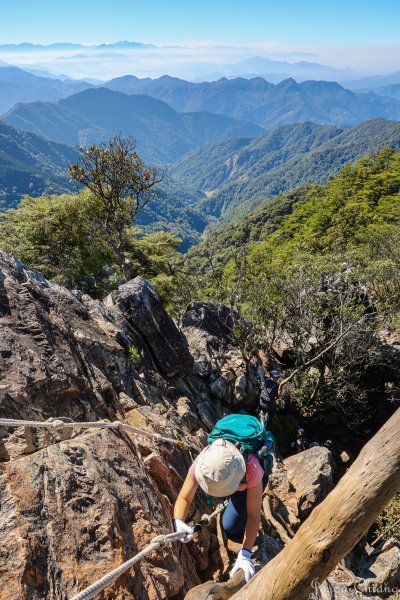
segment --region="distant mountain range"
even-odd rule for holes
[[[226,65],[223,69],[224,75],[243,76],[247,77],[250,74],[259,75],[271,82],[278,83],[283,80],[291,77],[300,82],[308,80],[323,80],[328,81],[343,82],[350,79],[355,79],[361,74],[349,68],[340,69],[317,63],[308,61],[290,62],[280,60],[276,60],[260,56],[255,56],[238,62],[236,65]]]
[[[210,82],[194,83],[165,75],[157,79],[141,79],[128,74],[101,85],[109,89],[130,95],[146,95],[168,103],[176,112],[210,112],[252,122],[266,129],[280,124],[302,122],[309,120],[319,123],[349,126],[371,118],[400,119],[400,101],[394,89],[381,85],[375,94],[371,91],[351,91],[334,82],[322,81],[305,81],[298,83],[290,78],[275,84],[261,77],[225,79]],[[19,103],[42,101],[53,102],[88,89],[99,87],[95,82],[46,76],[10,66],[0,66],[0,85],[2,92],[0,99],[0,114],[5,113]]]
[[[147,48],[155,48],[156,46],[152,44],[147,44],[139,42],[127,41],[126,40],[108,44],[84,44],[64,42],[58,43],[53,43],[48,45],[36,44],[26,42],[18,44],[0,44],[0,52],[24,52],[31,51],[33,52],[63,50],[78,50],[85,49],[83,50],[124,49]]]
[[[388,97],[395,99],[399,101],[400,101],[400,83],[395,83],[397,84],[392,84],[377,88],[374,88],[374,93],[381,96]]]
[[[278,77],[267,74],[263,77],[236,77],[232,79],[222,78],[211,82],[194,83],[166,75],[157,79],[140,79],[130,74],[104,83],[87,80],[74,80],[64,76],[57,77],[43,72],[0,65],[0,84],[2,93],[0,99],[0,114],[14,107],[18,102],[55,101],[87,89],[101,86],[127,94],[144,94],[166,102],[177,112],[211,112],[239,119],[249,120],[267,129],[283,123],[294,123],[309,120],[320,123],[339,125],[355,125],[363,120],[380,117],[391,119],[400,118],[400,104],[392,89],[384,86],[400,84],[400,72],[389,76],[373,77],[351,83],[355,86],[362,82],[362,91],[351,91],[334,82],[309,80],[298,83],[290,77],[276,84],[270,82],[285,78],[283,71]],[[276,63],[263,58],[257,57],[248,61],[253,64]],[[292,63],[300,68],[314,63]],[[369,91],[368,87],[378,87],[376,94]],[[314,80],[320,78],[321,73],[315,72]],[[303,79],[297,75],[299,82]]]
[[[46,194],[67,192],[72,190],[73,186],[69,181],[66,171],[68,165],[78,161],[78,153],[73,149],[61,144],[51,142],[37,135],[15,129],[0,121],[0,209],[8,208],[17,204],[24,193],[34,196]]]
[[[89,88],[91,84],[81,81],[75,81],[67,79],[59,79],[39,76],[13,66],[0,66],[0,114],[5,112],[19,102],[28,102],[40,100],[53,101],[67,97],[82,90]]]
[[[333,82],[319,81],[309,81],[298,83],[290,78],[276,85],[260,77],[249,79],[242,78],[228,79],[224,78],[214,82],[193,83],[167,76],[156,79],[139,79],[133,76],[125,76],[110,81],[106,84],[108,88],[128,94],[145,94],[164,101],[178,111],[208,111],[254,122],[266,129],[282,124],[303,122],[309,120],[317,123],[350,126],[368,119],[381,117],[391,119],[400,119],[400,102],[391,98],[385,98],[372,93],[356,93]]]
[[[380,87],[396,84],[400,84],[400,70],[395,72],[387,75],[375,75],[357,79],[350,81],[346,81],[345,85],[351,89],[358,90],[375,90],[375,88],[382,88]]]
[[[263,130],[257,125],[223,115],[212,114],[207,112],[178,113],[164,102],[144,95],[128,95],[103,88],[97,88],[84,91],[54,103],[39,102],[28,104],[19,104],[2,117],[10,125],[42,135],[52,140],[72,145],[85,145],[107,139],[118,133],[134,136],[138,142],[138,148],[147,160],[164,163],[172,162],[193,148],[209,141],[221,140],[235,136],[258,136]]]
[[[200,202],[202,211],[218,220],[218,223],[231,221],[257,207],[276,195],[307,182],[324,183],[341,169],[346,162],[353,162],[384,147],[400,148],[400,123],[380,119],[365,122],[355,127],[346,129],[309,123],[280,126],[253,140],[230,140],[200,148],[183,157],[170,168],[170,175],[184,184],[200,188],[208,197]]]

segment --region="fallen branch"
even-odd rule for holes
[[[270,499],[267,493],[263,499],[263,509],[267,519],[276,531],[281,539],[286,545],[291,539],[287,532],[280,522],[274,517],[270,503]]]

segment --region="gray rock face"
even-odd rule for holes
[[[119,286],[118,290],[112,292],[104,301],[105,306],[116,306],[147,343],[149,348],[155,359],[160,370],[169,377],[177,375],[186,375],[192,373],[193,359],[189,351],[186,339],[178,329],[174,322],[166,312],[161,301],[150,284],[140,276],[125,284]]]
[[[347,563],[349,558],[353,563],[352,570],[345,569],[340,564],[319,588],[321,600],[378,600],[384,598],[391,600],[397,599],[400,588],[400,549],[397,541],[393,541],[393,543],[387,542],[378,550],[365,555],[357,561],[356,550],[352,551],[346,558]],[[371,546],[368,551],[372,551]]]
[[[186,328],[191,327],[201,330],[216,338],[221,341],[230,342],[234,342],[235,338],[233,330],[234,328],[234,321],[233,316],[229,308],[224,305],[219,305],[208,302],[202,302],[198,301],[191,304],[182,318],[182,326]]]
[[[300,453],[286,458],[280,468],[276,463],[269,481],[269,488],[273,494],[275,503],[279,501],[275,509],[293,528],[309,516],[314,507],[321,502],[334,487],[333,476],[333,463],[331,453],[325,447],[314,447]]]
[[[299,515],[302,520],[308,516],[316,505],[320,503],[333,488],[334,484],[332,475],[333,473],[333,464],[331,452],[327,449],[323,447],[314,447],[288,458],[284,461],[288,479],[295,490],[296,497],[298,501],[299,511]]]

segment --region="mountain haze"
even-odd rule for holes
[[[229,79],[223,78],[214,82],[193,83],[167,76],[156,79],[140,79],[130,75],[112,80],[105,85],[111,89],[130,94],[146,94],[164,101],[178,111],[208,111],[254,122],[267,130],[279,124],[291,124],[311,120],[316,123],[346,126],[357,124],[364,120],[379,117],[393,119],[400,118],[400,102],[390,98],[383,98],[371,92],[365,93],[356,93],[343,87],[337,83],[324,81],[306,81],[298,84],[294,79],[287,79],[276,85],[260,77],[249,79],[241,78]]]
[[[262,133],[262,128],[254,124],[225,116],[205,112],[189,113],[178,113],[165,102],[143,95],[129,95],[104,88],[98,88],[84,91],[54,103],[44,103],[18,104],[10,111],[4,115],[4,120],[11,125],[45,136],[52,140],[72,145],[85,145],[107,139],[118,133],[135,137],[138,143],[138,148],[147,160],[164,163],[172,162],[193,148],[211,140],[221,140],[235,136],[254,136]]]
[[[0,100],[0,113],[4,113],[11,108],[18,102],[47,101],[54,101],[65,97],[91,87],[89,83],[81,81],[75,81],[67,79],[62,80],[51,77],[44,77],[33,74],[19,68],[11,66],[0,66],[0,87],[1,91]]]

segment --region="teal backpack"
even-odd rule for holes
[[[216,440],[221,438],[229,441],[235,445],[242,454],[247,463],[248,453],[252,453],[257,456],[267,475],[271,472],[273,465],[273,452],[277,450],[277,445],[273,434],[265,429],[264,425],[260,420],[253,416],[240,414],[231,414],[218,421],[210,433],[207,440],[210,445]],[[208,495],[207,500],[208,505],[212,504],[213,498]]]
[[[252,453],[257,454],[267,440],[267,433],[262,423],[254,416],[239,414],[231,414],[218,421],[209,435],[207,440],[209,444],[220,438],[227,440],[234,444],[244,456],[246,461],[248,453]]]

